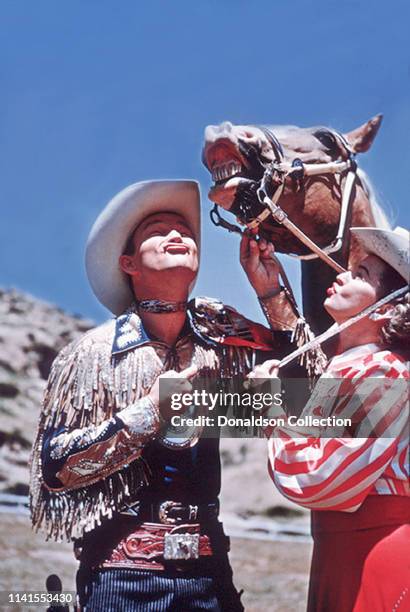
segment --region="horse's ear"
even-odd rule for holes
[[[370,148],[382,122],[383,115],[379,114],[354,130],[345,134],[344,135],[346,139],[355,153],[361,153],[366,151]]]

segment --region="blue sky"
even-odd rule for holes
[[[74,312],[102,321],[109,314],[97,302],[87,284],[82,255],[87,234],[98,212],[115,193],[132,182],[153,178],[195,178],[200,181],[203,195],[203,260],[196,294],[218,296],[250,315],[261,320],[257,303],[238,264],[238,239],[209,225],[208,174],[201,164],[200,155],[204,126],[228,119],[235,123],[291,123],[302,126],[323,124],[348,131],[378,112],[384,113],[384,122],[372,149],[358,161],[370,175],[384,204],[399,224],[409,226],[409,148],[410,118],[409,95],[410,67],[408,38],[409,6],[407,0],[384,1],[258,0],[152,1],[148,2],[89,0],[19,2],[3,0],[0,7],[0,165],[1,169],[0,286],[18,288]],[[293,281],[297,283],[297,264],[285,260]]]

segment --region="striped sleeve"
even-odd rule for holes
[[[387,351],[370,356],[359,365],[346,370],[339,382],[339,393],[325,396],[330,386],[325,386],[326,379],[320,379],[302,415],[332,415],[352,418],[353,426],[344,432],[342,437],[333,438],[321,437],[317,431],[315,436],[305,427],[278,427],[269,441],[269,472],[276,486],[285,497],[302,506],[317,510],[355,511],[370,492],[378,492],[376,484],[388,474],[394,475],[389,480],[391,489],[389,493],[410,494],[408,490],[409,468],[403,457],[408,456],[409,442],[409,376],[406,364]],[[347,380],[350,386],[350,393],[344,393]]]

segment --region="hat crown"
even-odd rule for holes
[[[356,237],[366,252],[376,255],[398,272],[407,282],[409,282],[410,270],[410,231],[399,226],[394,229],[385,229],[370,227],[363,227],[351,228],[351,231]]]

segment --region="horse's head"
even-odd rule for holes
[[[291,165],[294,160],[300,160],[304,164],[326,164],[330,162],[348,160],[355,154],[369,150],[379,128],[382,117],[378,115],[360,127],[343,135],[329,128],[301,128],[294,126],[277,126],[267,127],[248,125],[234,125],[226,121],[218,126],[208,126],[205,131],[205,142],[203,150],[203,162],[211,174],[214,182],[208,197],[219,206],[233,213],[242,221],[256,217],[263,208],[256,194],[262,178],[271,162],[283,162]],[[339,175],[321,174],[296,179],[290,175],[286,178],[279,204],[293,222],[321,247],[330,244],[335,237],[339,223],[342,187],[346,172]],[[270,217],[260,225],[260,234],[270,238],[279,252],[304,254],[308,252],[306,246]],[[355,225],[370,225],[374,223],[366,192],[359,179],[354,186],[354,215],[352,219]]]

